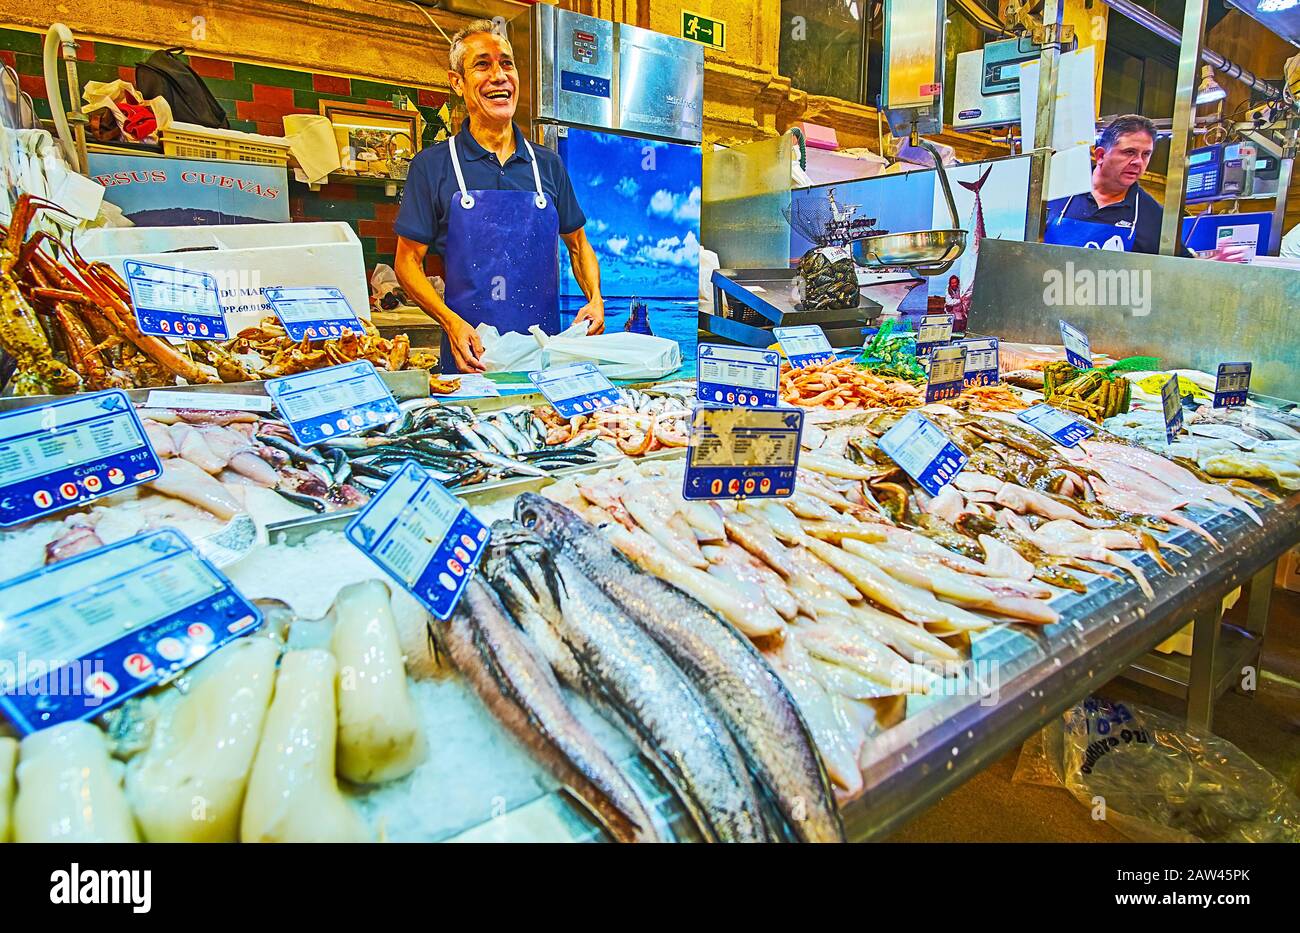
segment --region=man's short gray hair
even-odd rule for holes
[[[1104,149],[1108,150],[1115,146],[1121,136],[1136,133],[1143,133],[1149,136],[1154,143],[1157,138],[1157,129],[1153,121],[1141,114],[1125,114],[1114,119],[1101,133],[1097,145]]]
[[[465,40],[474,35],[483,34],[488,34],[501,37],[509,47],[509,41],[502,30],[498,30],[497,24],[493,20],[485,19],[479,19],[471,22],[454,34],[451,41],[449,60],[451,70],[463,75],[464,58],[466,53]]]

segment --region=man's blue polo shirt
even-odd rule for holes
[[[419,152],[411,162],[395,227],[397,235],[428,245],[433,253],[444,256],[451,199],[459,196],[459,188],[451,159],[449,143],[445,141]],[[516,150],[503,167],[494,153],[489,153],[469,134],[467,125],[456,136],[457,152],[467,190],[535,190],[531,161],[520,128],[514,126]],[[559,213],[559,233],[568,234],[584,226],[586,218],[575,196],[567,170],[558,155],[545,147],[533,144],[543,191]]]
[[[1127,251],[1158,255],[1163,213],[1162,205],[1135,183],[1129,187],[1123,200],[1100,208],[1090,190],[1068,199],[1064,198],[1049,202],[1047,208],[1047,223],[1053,223],[1066,208],[1066,218],[1116,227],[1116,232],[1130,244]]]

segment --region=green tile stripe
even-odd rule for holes
[[[20,53],[33,54],[39,56],[42,52],[44,38],[43,34],[7,28],[0,28],[0,47]]]
[[[311,73],[262,65],[256,65],[239,62],[234,62],[234,80],[244,82],[307,90],[313,90]]]

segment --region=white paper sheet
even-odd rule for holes
[[[1044,198],[1049,201],[1091,190],[1091,149],[1095,140],[1095,52],[1090,46],[1060,55],[1058,63],[1058,84],[1051,144],[1054,151]],[[1021,129],[1025,151],[1034,147],[1040,64],[1035,61],[1021,65],[1020,76]]]

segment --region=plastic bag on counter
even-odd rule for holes
[[[572,333],[573,326],[562,335],[547,340],[542,355],[542,369],[588,361],[593,362],[607,378],[625,380],[658,379],[678,369],[682,363],[680,347],[676,341],[651,335],[626,332],[615,332],[590,337]],[[585,333],[586,321],[580,325]]]
[[[1300,798],[1228,740],[1190,731],[1181,720],[1136,706],[1089,697],[1025,742],[1012,782],[1063,786],[1092,811],[1104,805],[1104,820],[1134,841],[1225,842],[1300,842]]]

